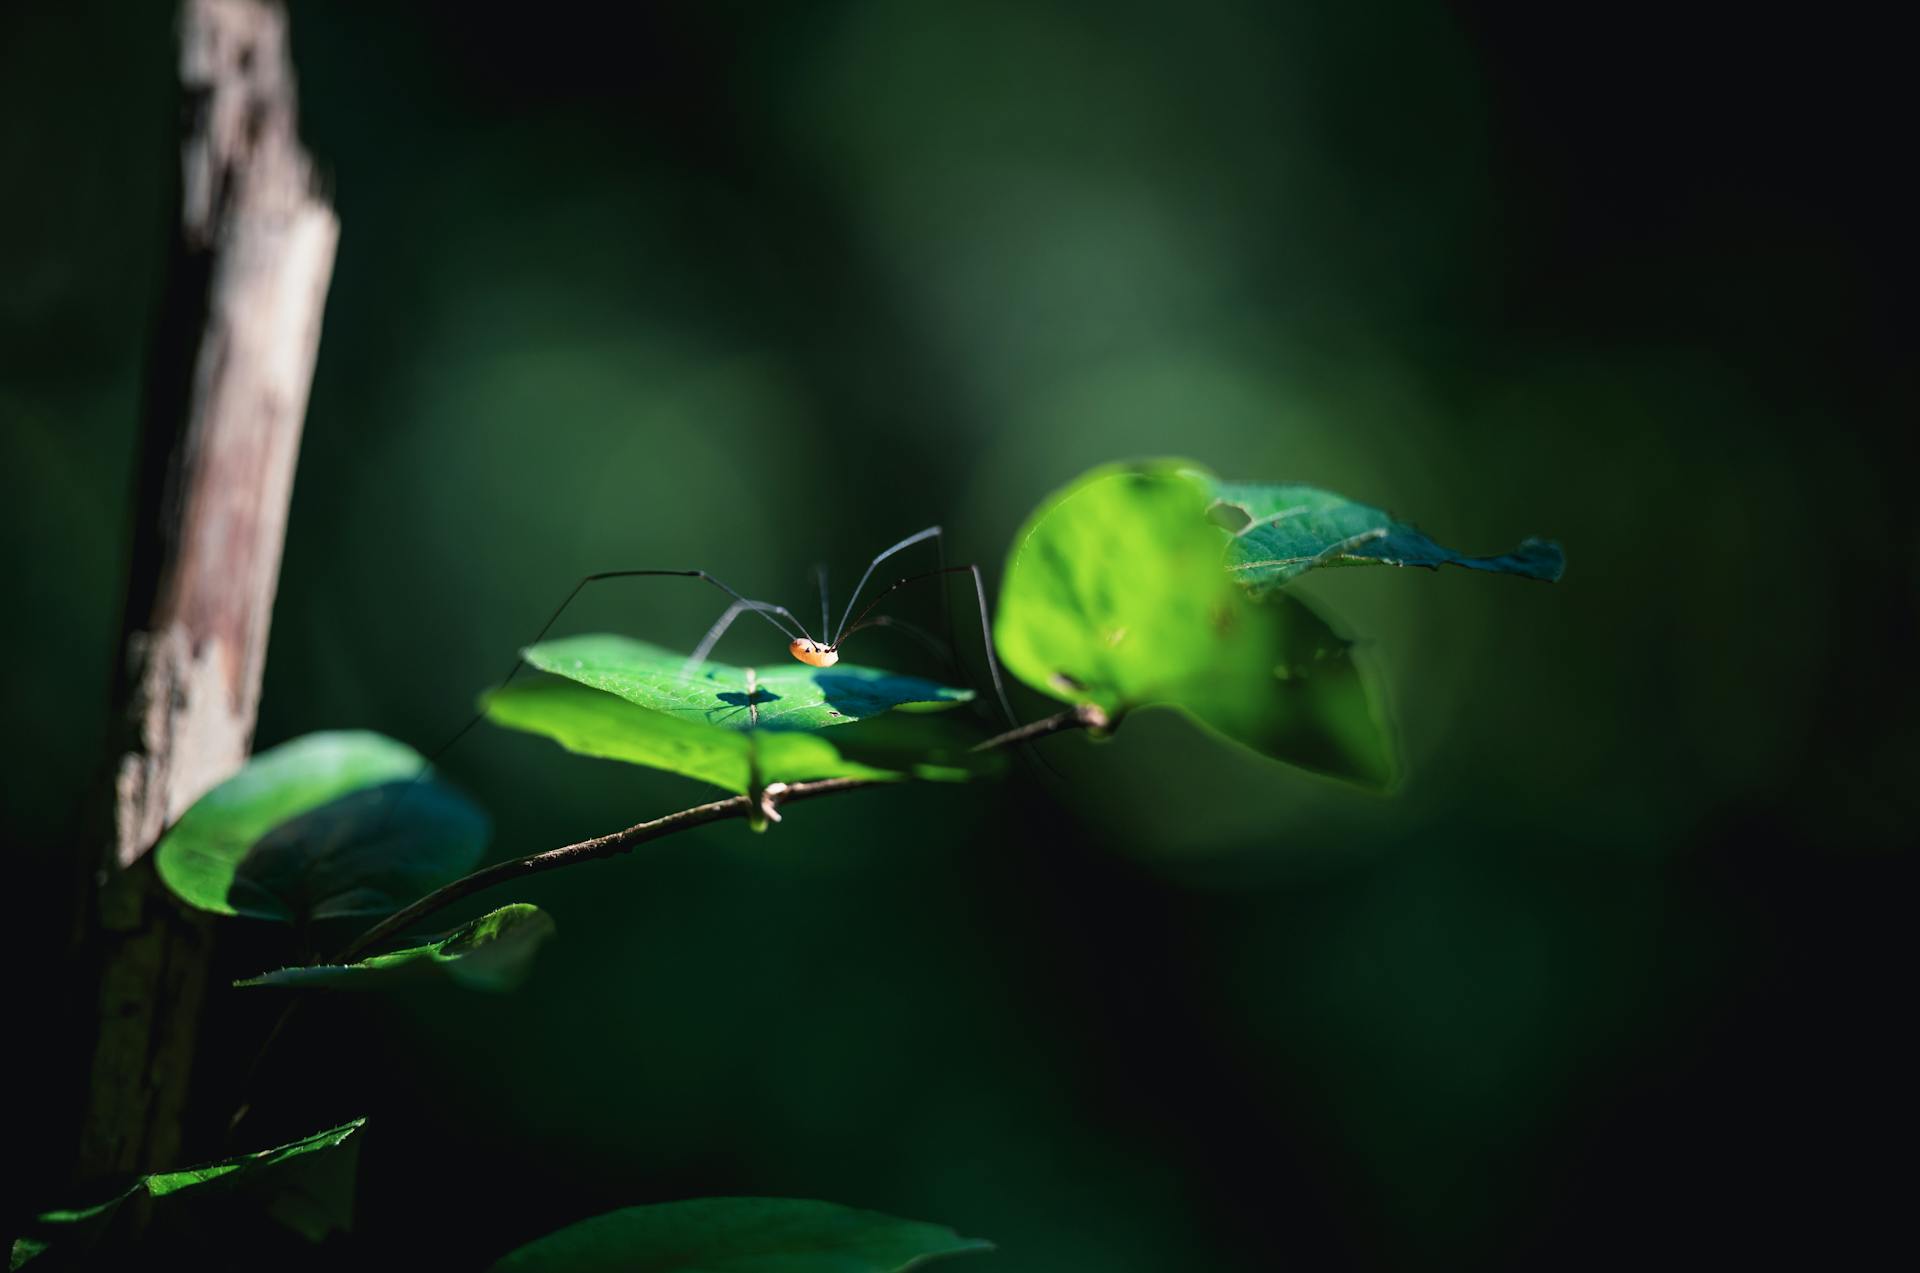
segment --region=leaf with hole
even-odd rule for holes
[[[454,788],[422,775],[426,762],[408,746],[371,732],[345,731],[309,734],[258,754],[237,774],[199,799],[161,840],[155,851],[158,872],[169,888],[186,903],[211,912],[291,922],[385,914],[473,868],[491,834],[487,815]]]
[[[1193,470],[1210,488],[1209,516],[1232,535],[1225,563],[1236,579],[1257,593],[1266,593],[1312,569],[1325,566],[1386,565],[1423,567],[1437,570],[1442,564],[1557,582],[1564,570],[1564,555],[1556,542],[1530,537],[1506,554],[1470,557],[1441,546],[1413,526],[1396,520],[1384,511],[1308,485],[1223,482]]]
[[[492,1266],[492,1273],[758,1273],[900,1273],[944,1257],[993,1250],[992,1243],[960,1237],[949,1228],[818,1201],[771,1198],[709,1198],[620,1209],[577,1223],[515,1250]]]
[[[496,909],[431,942],[349,964],[313,965],[285,968],[233,983],[237,987],[315,988],[353,990],[377,990],[403,985],[447,981],[465,988],[497,992],[516,990],[529,977],[536,952],[555,932],[555,923],[548,914],[532,904],[516,903]]]
[[[354,1171],[358,1149],[356,1135],[367,1120],[357,1120],[279,1147],[229,1158],[197,1167],[147,1175],[103,1201],[84,1207],[45,1211],[27,1225],[11,1251],[12,1269],[51,1249],[53,1263],[76,1263],[118,1248],[133,1237],[114,1224],[125,1205],[140,1198],[153,1199],[150,1223],[154,1228],[207,1233],[227,1226],[226,1215],[244,1210],[250,1217],[265,1214],[313,1242],[351,1226]]]
[[[1189,463],[1158,461],[1097,469],[1045,503],[1018,535],[1008,566],[994,631],[1004,666],[1035,689],[1069,703],[1093,703],[1117,720],[1135,708],[1170,705],[1270,757],[1378,788],[1391,782],[1394,762],[1369,675],[1346,640],[1306,602],[1294,596],[1255,598],[1234,583],[1221,562],[1227,536],[1205,517],[1211,494]]]

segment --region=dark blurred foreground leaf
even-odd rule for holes
[[[289,922],[388,913],[434,887],[466,872],[479,860],[491,831],[486,815],[452,787],[421,777],[424,760],[406,745],[371,732],[345,731],[309,734],[254,756],[240,772],[200,798],[162,839],[155,850],[158,873],[177,897],[202,910]]]
[[[1116,720],[1141,706],[1171,705],[1272,758],[1378,788],[1391,782],[1394,762],[1369,678],[1353,656],[1351,645],[1305,602],[1291,595],[1253,598],[1222,567],[1226,536],[1205,517],[1211,493],[1188,464],[1166,461],[1097,469],[1045,503],[1018,535],[1006,573],[994,635],[1006,667],[1035,689],[1069,703],[1095,703]]]
[[[1002,758],[969,754],[968,745],[977,738],[967,723],[939,711],[889,711],[875,706],[957,702],[966,693],[912,678],[856,670],[864,718],[854,714],[845,688],[831,678],[842,669],[818,670],[795,665],[801,676],[756,678],[752,712],[748,712],[744,673],[712,664],[714,679],[690,687],[678,677],[681,657],[622,638],[571,638],[589,643],[570,680],[554,677],[509,685],[487,696],[482,707],[497,724],[546,736],[577,753],[650,766],[701,780],[735,793],[746,792],[756,774],[760,783],[805,781],[835,777],[963,780],[994,768]],[[543,660],[568,665],[567,641],[536,648]],[[739,677],[739,692],[714,687],[730,683],[729,674]],[[807,722],[823,719],[836,725],[830,733]]]
[[[627,1208],[577,1223],[512,1252],[493,1266],[493,1273],[765,1273],[897,1273],[945,1256],[993,1250],[991,1243],[960,1237],[947,1228],[817,1201],[765,1198],[715,1198]]]
[[[123,1240],[114,1223],[128,1207],[152,1206],[151,1227],[188,1232],[208,1246],[219,1245],[218,1234],[227,1228],[248,1228],[263,1213],[312,1242],[351,1226],[353,1177],[359,1147],[355,1135],[367,1120],[359,1119],[286,1145],[183,1170],[146,1175],[105,1201],[86,1208],[50,1211],[38,1215],[12,1249],[10,1269],[45,1255],[36,1268],[66,1267],[96,1260]]]
[[[555,932],[555,923],[548,914],[532,904],[518,903],[504,906],[470,922],[437,941],[343,965],[317,965],[286,968],[234,983],[238,987],[267,986],[289,988],[311,987],[354,990],[382,988],[445,979],[463,987],[499,992],[517,989],[530,975],[534,954]]]
[[[1225,564],[1234,577],[1257,594],[1269,592],[1305,572],[1318,567],[1380,564],[1438,569],[1443,564],[1557,582],[1564,570],[1564,557],[1557,543],[1529,537],[1510,553],[1493,556],[1465,556],[1436,543],[1420,531],[1381,510],[1308,485],[1222,482],[1196,470],[1192,471],[1211,488],[1210,517],[1232,535]]]

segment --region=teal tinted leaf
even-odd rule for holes
[[[1236,585],[1221,563],[1226,536],[1205,517],[1212,493],[1190,465],[1169,461],[1097,469],[1044,504],[1018,535],[1007,570],[994,634],[1005,667],[1034,688],[1066,702],[1095,704],[1114,717],[1151,705],[1175,706],[1264,755],[1376,787],[1390,781],[1393,765],[1370,679],[1348,642],[1298,597],[1255,598]]]
[[[520,903],[499,908],[432,942],[345,965],[316,965],[286,968],[234,983],[238,987],[266,986],[287,988],[376,989],[445,979],[465,988],[501,992],[517,989],[530,975],[534,954],[556,931],[553,918],[536,906]]]
[[[627,1208],[577,1223],[512,1252],[493,1266],[493,1273],[754,1273],[900,1273],[941,1257],[993,1250],[991,1243],[961,1237],[944,1227],[816,1201],[767,1198],[714,1198]]]
[[[432,888],[466,872],[479,860],[491,830],[486,815],[453,788],[421,775],[425,761],[409,747],[375,733],[353,731],[309,734],[254,756],[239,773],[201,797],[163,838],[155,850],[158,873],[174,893],[190,905],[217,913],[289,921],[386,914]]]
[[[275,1148],[181,1170],[148,1175],[104,1201],[87,1207],[48,1211],[38,1215],[12,1249],[12,1269],[49,1250],[64,1264],[116,1246],[115,1220],[128,1203],[145,1196],[154,1199],[153,1224],[217,1229],[222,1208],[240,1207],[267,1214],[313,1241],[351,1226],[352,1180],[358,1147],[355,1135],[367,1120],[360,1119]]]
[[[507,685],[484,699],[484,711],[495,723],[549,737],[576,753],[649,766],[704,781],[736,793],[746,793],[757,762],[760,782],[794,782],[833,777],[888,778],[902,776],[892,765],[867,764],[844,755],[836,743],[820,733],[744,731],[645,709],[612,694],[556,677]]]
[[[1226,559],[1228,569],[1239,581],[1256,592],[1267,592],[1311,569],[1325,566],[1382,564],[1437,569],[1444,564],[1555,582],[1564,571],[1564,555],[1556,543],[1531,537],[1506,554],[1468,557],[1438,544],[1423,533],[1381,510],[1308,485],[1225,482],[1208,479],[1211,491],[1210,516],[1233,535]]]
[[[639,641],[615,635],[584,635],[543,643],[522,652],[530,665],[681,720],[737,731],[781,732],[808,731],[849,724],[906,705],[948,706],[971,700],[972,692],[909,676],[843,664],[828,668],[813,668],[783,656],[765,668],[742,669],[712,662],[687,669],[685,656]]]

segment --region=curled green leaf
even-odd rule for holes
[[[547,913],[528,903],[506,905],[474,920],[436,941],[347,964],[289,967],[233,983],[238,987],[318,988],[372,991],[403,984],[445,980],[466,988],[503,993],[520,987],[530,974],[534,954],[555,932],[555,923]]]
[[[364,730],[312,733],[258,754],[236,775],[208,792],[187,811],[155,848],[156,869],[171,891],[190,905],[211,912],[290,922],[389,913],[416,896],[472,869],[491,834],[488,817],[461,793],[425,774],[425,759],[404,744]]]
[[[352,1178],[358,1147],[356,1136],[367,1120],[362,1118],[278,1147],[228,1158],[196,1167],[147,1175],[101,1202],[89,1206],[40,1212],[13,1246],[10,1265],[14,1269],[51,1250],[55,1263],[97,1258],[124,1245],[128,1237],[113,1224],[127,1203],[143,1197],[155,1199],[152,1223],[161,1229],[175,1223],[190,1229],[218,1226],[221,1208],[243,1207],[256,1214],[269,1214],[312,1241],[351,1226]]]

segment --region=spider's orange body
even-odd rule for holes
[[[836,646],[819,642],[806,638],[800,638],[790,641],[789,651],[796,660],[813,667],[820,668],[830,667],[837,663],[839,656]]]

